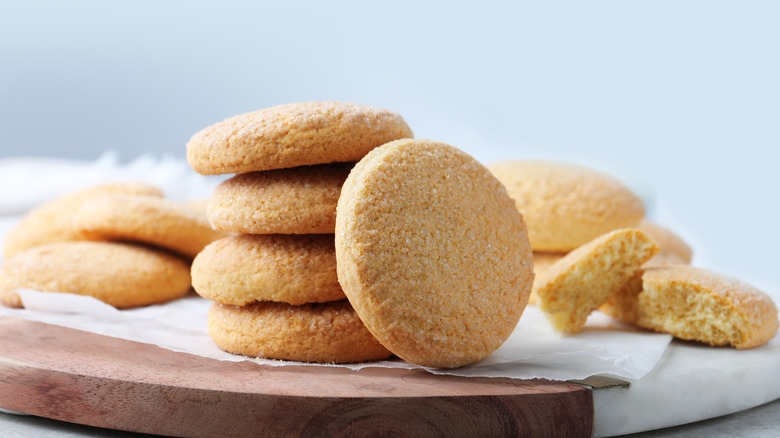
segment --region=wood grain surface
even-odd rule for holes
[[[153,346],[5,316],[0,319],[0,407],[37,416],[106,428],[171,436],[213,437],[278,436],[371,436],[590,436],[593,425],[593,398],[590,390],[578,385],[551,381],[457,377],[435,375],[422,370],[371,368],[354,371],[342,367],[302,366],[275,367],[248,362],[225,362],[172,351]]]

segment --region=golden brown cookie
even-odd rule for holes
[[[356,165],[345,182],[338,205],[336,223],[336,247],[338,276],[346,295],[372,334],[393,353],[410,362],[431,367],[456,367],[481,360],[501,345],[514,329],[526,305],[533,280],[532,255],[523,220],[503,186],[485,167],[463,152],[449,145],[428,140],[398,140],[375,149]]]
[[[604,308],[605,313],[644,328],[670,334],[680,339],[697,341],[717,346],[730,345],[739,349],[751,348],[764,344],[774,337],[778,330],[778,311],[773,301],[767,294],[740,280],[708,270],[684,265],[646,269],[641,277],[641,282],[626,290],[620,301],[614,301]]]
[[[566,333],[575,333],[579,331],[589,315],[607,301],[609,294],[621,288],[641,266],[658,251],[658,247],[639,229],[620,229],[606,234],[571,252],[542,273],[534,284],[533,289],[537,297],[537,304],[556,330]]]
[[[118,243],[73,241],[53,243],[34,247],[10,258],[0,267],[0,301],[9,306],[18,307],[22,305],[16,289],[23,288],[49,292],[60,292],[91,296],[118,308],[134,307],[169,301],[186,295],[190,289],[189,266],[178,258],[166,252],[145,247]]]
[[[690,264],[692,257],[692,249],[682,238],[669,229],[647,219],[642,219],[637,227],[647,234],[659,247],[659,254],[655,257],[666,257],[667,253],[675,256],[684,264]]]
[[[164,248],[183,255],[192,259],[208,244],[227,235],[227,233],[213,229],[204,215],[200,212],[183,204],[167,199],[151,197],[115,194],[97,197],[84,201],[72,221],[87,239],[94,240],[139,242]]]
[[[208,217],[215,228],[236,233],[255,234],[313,234],[334,233],[335,227],[336,207],[342,186],[355,163],[334,163],[330,164],[240,174],[220,183],[215,189],[208,208]]]
[[[334,235],[233,235],[214,242],[206,247],[195,259],[192,266],[192,280],[194,289],[203,297],[223,304],[243,305],[257,301],[274,301],[297,305],[307,303],[332,301],[346,298],[337,278]]]
[[[413,137],[413,133],[400,115],[384,109],[349,103],[325,101],[281,105],[232,117],[202,130],[194,135],[187,144],[187,159],[192,169],[201,174],[231,174],[336,162],[357,161],[373,148],[396,139]]]
[[[116,193],[162,197],[162,192],[156,187],[143,183],[113,183],[87,188],[61,197],[41,205],[28,213],[5,237],[4,248],[4,258],[8,259],[14,255],[30,248],[47,243],[86,240],[73,223],[73,215],[80,207],[83,202],[97,196]]]
[[[624,185],[609,175],[581,166],[563,163],[540,161],[508,161],[492,164],[489,168],[505,186],[526,220],[529,235],[534,251],[568,252],[612,230],[623,228],[635,227],[644,216],[645,212],[642,200]]]
[[[352,363],[374,361],[389,358],[392,354],[375,339],[365,327],[346,299],[332,302],[294,306],[285,303],[263,302],[242,306],[231,306],[215,303],[209,308],[208,323],[209,334],[219,348],[228,352],[253,357],[321,363]]]

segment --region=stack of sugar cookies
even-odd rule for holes
[[[114,183],[87,188],[50,201],[29,212],[6,236],[4,244],[4,263],[0,271],[0,301],[7,306],[23,307],[22,301],[16,290],[22,289],[79,294],[92,296],[118,308],[135,307],[164,302],[186,295],[191,288],[189,263],[207,244],[224,236],[223,232],[213,230],[203,212],[186,204],[166,199],[158,188],[144,183]]]
[[[598,309],[611,316],[643,328],[669,333],[681,339],[698,341],[714,345],[729,345],[739,348],[750,348],[766,343],[778,330],[777,308],[768,295],[741,281],[709,270],[690,266],[692,251],[689,245],[672,231],[646,219],[642,200],[612,177],[585,167],[562,163],[535,161],[504,161],[488,167],[506,186],[518,209],[525,216],[534,253],[535,277],[531,300],[544,311],[553,327],[564,333],[577,333],[594,310]]]
[[[232,234],[209,245],[195,258],[192,268],[193,286],[197,293],[214,302],[208,314],[209,333],[219,348],[233,353],[256,357],[326,363],[362,362],[387,358],[392,354],[372,336],[350,305],[338,281],[334,240],[336,207],[342,187],[355,163],[376,147],[393,140],[412,137],[412,132],[400,115],[380,108],[336,102],[310,102],[282,105],[232,117],[196,133],[187,144],[187,159],[194,171],[206,175],[235,174],[216,187],[208,207],[208,218],[215,228]]]

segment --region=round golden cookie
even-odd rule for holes
[[[59,242],[38,246],[18,254],[5,261],[0,268],[0,301],[11,307],[21,307],[22,303],[15,290],[22,288],[50,292],[60,292],[91,296],[118,308],[134,307],[169,301],[186,295],[190,289],[189,266],[178,258],[166,252],[145,247],[119,243],[74,241],[70,242]]]
[[[374,361],[389,358],[392,354],[375,339],[365,327],[346,299],[332,302],[294,306],[285,303],[263,302],[242,306],[231,306],[215,303],[210,308],[208,314],[208,326],[209,334],[219,348],[231,353],[263,358],[321,363],[352,363]]]
[[[645,212],[642,200],[624,185],[610,176],[581,166],[563,163],[539,161],[507,161],[493,164],[488,167],[505,186],[526,220],[529,235],[534,251],[570,251],[614,229],[635,227],[644,216]]]
[[[4,258],[9,258],[16,254],[33,247],[49,243],[71,241],[81,241],[86,239],[73,223],[73,215],[86,200],[107,194],[118,193],[162,197],[163,193],[156,187],[143,183],[113,183],[88,188],[63,196],[41,205],[28,213],[21,220],[5,237],[4,248]]]
[[[346,298],[337,278],[334,235],[234,235],[213,242],[197,255],[192,265],[192,283],[197,293],[205,298],[224,304],[243,305],[257,301],[274,301],[297,305],[307,303],[332,301]]]
[[[644,328],[670,334],[681,339],[703,342],[712,345],[730,345],[738,349],[752,348],[766,343],[776,335],[779,326],[777,306],[767,294],[741,280],[710,270],[683,265],[645,269],[641,276],[641,283],[635,283],[631,288],[627,288],[619,298],[608,303],[603,310],[610,315]]]
[[[121,241],[138,242],[156,246],[170,250],[193,259],[207,244],[227,235],[225,232],[214,230],[203,213],[195,209],[171,200],[160,198],[117,194],[97,197],[84,201],[73,219],[75,225],[87,239],[94,240]]]
[[[208,217],[215,228],[229,232],[249,234],[313,234],[334,233],[335,227],[336,207],[342,186],[355,163],[334,163],[330,164],[239,174],[219,184],[215,189],[208,207]]]
[[[533,280],[532,255],[523,220],[503,186],[487,169],[470,156],[452,146],[428,140],[398,140],[375,149],[356,165],[344,185],[338,205],[336,224],[336,246],[338,278],[349,300],[372,334],[394,354],[412,363],[434,367],[457,367],[481,360],[501,345],[513,331],[526,305]]]
[[[195,134],[187,144],[187,159],[192,169],[201,174],[221,174],[240,173],[336,162],[357,161],[373,148],[395,139],[414,137],[413,133],[400,115],[384,109],[363,105],[339,102],[325,101],[287,104],[235,116],[208,127]]]

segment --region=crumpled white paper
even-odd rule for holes
[[[599,312],[592,315],[583,331],[575,336],[562,336],[555,332],[537,308],[528,305],[513,335],[497,350],[483,361],[469,366],[448,370],[425,368],[434,373],[486,377],[505,377],[522,379],[541,378],[556,380],[581,379],[592,375],[605,373],[638,380],[651,370],[664,353],[672,337],[668,335],[629,330]],[[206,311],[211,302],[194,295],[165,304],[130,310],[118,310],[95,299],[76,295],[19,290],[25,309],[11,309],[0,306],[0,316],[9,315],[134,341],[153,344],[167,349],[228,361],[252,360],[258,363],[279,366],[302,363],[245,358],[220,351],[206,332]],[[95,162],[89,162],[28,158],[0,159],[0,240],[19,218],[20,214],[49,199],[92,185],[114,181],[144,181],[157,185],[172,199],[184,200],[208,197],[219,179],[203,177],[192,172],[184,160],[143,156],[127,164],[119,163],[116,154],[108,152]],[[341,365],[354,369],[373,367],[422,368],[398,359],[365,364]]]
[[[581,379],[592,375],[605,373],[638,380],[651,370],[666,349],[671,339],[669,335],[626,330],[604,315],[597,313],[592,316],[581,333],[564,337],[555,332],[538,309],[533,306],[527,307],[515,331],[503,345],[487,358],[477,364],[448,370],[422,367],[397,359],[362,364],[324,365],[305,364],[297,362],[257,359],[234,355],[218,349],[208,335],[206,325],[206,312],[211,302],[193,294],[187,297],[164,304],[128,310],[118,310],[91,297],[29,290],[18,290],[25,309],[0,308],[0,316],[8,315],[133,341],[152,344],[171,350],[227,361],[240,361],[249,360],[262,364],[275,366],[296,365],[327,366],[341,366],[353,369],[368,367],[423,368],[433,373],[478,377],[505,377],[521,379],[543,378],[553,380]]]

